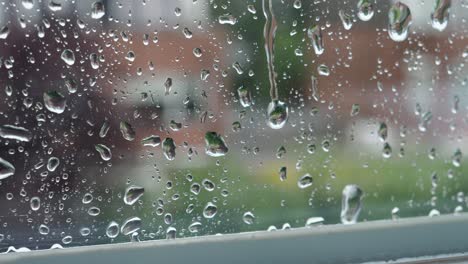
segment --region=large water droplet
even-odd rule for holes
[[[66,64],[70,66],[74,65],[75,61],[75,56],[73,51],[69,49],[65,49],[61,54],[61,58]]]
[[[55,157],[50,157],[47,163],[47,169],[52,172],[55,171],[58,166],[59,166],[60,162],[59,158]]]
[[[320,26],[316,25],[314,25],[307,30],[307,34],[310,39],[311,39],[312,43],[312,45],[317,56],[323,54],[324,50],[324,46],[321,29],[320,30]]]
[[[346,185],[343,190],[342,195],[341,223],[346,224],[353,224],[357,222],[357,219],[361,210],[361,200],[363,193],[359,186],[353,184],[351,185]]]
[[[409,26],[411,25],[412,19],[410,10],[407,5],[400,2],[396,2],[390,9],[388,14],[389,20],[389,24],[388,33],[392,40],[399,42],[403,41],[407,38],[409,30]]]
[[[175,149],[176,151],[176,146],[173,139],[171,138],[166,138],[162,143],[162,150],[165,157],[169,160],[174,160],[176,155]]]
[[[0,39],[6,39],[10,33],[10,30],[8,26],[3,26],[0,30]]]
[[[106,229],[106,235],[110,238],[114,238],[118,236],[119,232],[119,224],[114,221],[111,221],[108,225]]]
[[[34,5],[34,0],[22,0],[21,2],[24,8],[28,9],[32,9]]]
[[[223,14],[225,15],[220,15],[218,18],[218,20],[220,24],[224,24],[235,25],[237,22],[237,20],[233,15],[229,14]]]
[[[202,226],[203,225],[199,222],[197,221],[190,224],[188,228],[189,232],[194,233],[198,233]]]
[[[342,22],[343,26],[346,30],[350,30],[351,29],[353,24],[351,16],[347,14],[342,10],[339,10],[339,16]]]
[[[215,132],[206,132],[205,137],[205,148],[206,154],[213,157],[217,157],[224,156],[228,151],[228,149],[221,135]]]
[[[151,135],[151,136],[144,138],[141,142],[143,146],[147,146],[154,147],[159,146],[161,144],[161,140],[159,136],[155,135]]]
[[[133,141],[135,138],[136,134],[133,128],[130,123],[123,121],[121,122],[120,123],[120,130],[123,137],[125,139],[129,141]]]
[[[373,17],[374,13],[374,8],[372,3],[371,2],[370,4],[371,0],[359,0],[358,5],[357,3],[358,11],[358,17],[363,21],[368,21]]]
[[[269,103],[267,111],[268,119],[267,124],[273,129],[280,129],[286,124],[288,117],[288,106],[284,103],[278,100],[274,100]]]
[[[242,106],[245,107],[249,107],[252,105],[252,101],[250,92],[246,87],[242,86],[238,88],[237,93],[238,91],[239,100]]]
[[[435,5],[434,10],[431,14],[431,23],[433,28],[442,31],[447,27],[449,18],[449,11],[451,4],[451,0],[435,0]]]
[[[131,186],[127,188],[125,192],[124,199],[125,204],[129,205],[133,205],[144,193],[144,191],[145,191],[143,187],[135,186]]]
[[[123,223],[123,224],[121,228],[121,233],[124,235],[129,235],[137,231],[141,228],[141,223],[142,225],[141,219],[138,217],[133,217],[128,219]]]
[[[36,196],[34,197],[32,197],[30,201],[30,206],[33,211],[36,211],[40,209],[40,198]]]
[[[12,139],[25,142],[29,142],[32,138],[32,134],[28,129],[21,127],[10,125],[2,125],[4,126],[0,126],[0,137],[7,139]]]
[[[252,225],[254,223],[255,219],[255,217],[253,213],[249,211],[250,212],[247,212],[243,214],[243,218],[242,218],[244,223],[248,225]]]
[[[460,149],[457,149],[453,155],[452,158],[452,164],[456,167],[460,167],[461,165],[462,157],[462,153]]]
[[[381,141],[384,142],[386,141],[388,134],[388,128],[385,122],[381,122],[379,126],[378,132],[378,136]]]
[[[105,14],[105,7],[103,3],[98,1],[99,2],[95,2],[92,4],[92,8],[91,17],[94,19],[98,19],[102,18]]]
[[[217,206],[211,202],[208,202],[206,206],[204,208],[203,212],[203,216],[208,219],[212,218],[216,215],[217,211]]]
[[[66,105],[66,100],[64,96],[60,93],[56,91],[48,91],[43,94],[43,98],[45,107],[51,112],[58,114],[60,114],[64,112]]]
[[[308,187],[312,186],[313,182],[313,179],[311,175],[307,173],[308,174],[306,174],[299,178],[297,184],[299,188],[304,189]]]
[[[99,154],[102,160],[107,161],[111,159],[112,155],[111,151],[106,145],[102,144],[96,144],[95,147],[95,149]]]
[[[15,167],[9,162],[1,158],[0,159],[0,180],[2,180],[11,176],[14,175],[15,171]]]

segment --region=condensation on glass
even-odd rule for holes
[[[0,248],[4,252],[174,238],[335,224],[419,216],[435,217],[440,214],[457,214],[466,210],[468,185],[466,165],[468,116],[468,0],[390,1],[358,0],[339,1],[271,0],[88,1],[68,0],[5,0],[0,2]]]

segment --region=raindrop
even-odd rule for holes
[[[237,93],[238,91],[239,100],[242,106],[245,107],[250,107],[252,104],[252,100],[250,92],[246,87],[242,86],[238,88]]]
[[[434,10],[431,14],[431,23],[433,28],[442,31],[447,27],[449,18],[449,12],[451,4],[451,0],[435,0],[435,5]]]
[[[389,24],[388,33],[392,40],[399,42],[403,41],[407,38],[409,30],[412,20],[411,12],[407,5],[400,2],[396,2],[390,9],[388,15],[389,20]]]
[[[357,3],[358,13],[358,17],[363,21],[368,21],[373,17],[374,13],[374,8],[372,2],[371,4],[371,0],[359,0],[358,5]]]
[[[0,39],[6,39],[10,33],[10,30],[8,26],[3,26],[0,30]]]
[[[59,158],[55,157],[50,157],[47,163],[47,169],[52,172],[55,171],[58,166],[59,166],[60,162]]]
[[[120,130],[123,137],[125,139],[129,141],[133,141],[135,138],[136,134],[134,130],[130,124],[127,122],[124,121],[120,122]]]
[[[228,149],[221,135],[215,132],[206,132],[205,137],[205,150],[206,154],[213,157],[217,157],[224,156],[228,151]]]
[[[131,186],[127,188],[125,192],[124,199],[125,204],[129,205],[133,205],[144,193],[144,191],[145,191],[143,187],[135,186]]]
[[[0,159],[0,180],[2,180],[11,176],[14,175],[15,171],[15,167],[9,162],[1,158]]]
[[[313,179],[311,175],[307,173],[301,177],[299,179],[297,183],[297,184],[300,189],[304,189],[308,187],[312,186],[313,182]]]
[[[99,2],[95,2],[92,4],[92,8],[91,17],[94,19],[98,19],[102,18],[105,14],[105,7],[103,3],[98,1]]]
[[[381,122],[379,126],[378,132],[378,136],[381,141],[384,142],[386,141],[388,134],[388,128],[386,124],[387,123]]]
[[[34,5],[34,0],[22,0],[21,2],[24,8],[28,9],[32,9]]]
[[[311,39],[314,50],[316,55],[320,55],[323,54],[324,50],[324,46],[323,42],[322,33],[320,28],[318,25],[314,25],[307,30],[307,34],[310,39]]]
[[[48,235],[50,231],[49,227],[43,224],[41,224],[38,229],[40,234],[43,235]]]
[[[121,230],[120,230],[123,235],[129,235],[137,231],[141,228],[141,219],[137,217],[133,217],[128,219],[122,224]]]
[[[460,149],[456,149],[456,150],[452,157],[452,164],[456,167],[460,167],[461,165],[462,157],[462,153]]]
[[[252,225],[254,223],[255,219],[255,218],[254,214],[250,212],[247,212],[243,214],[243,218],[242,218],[244,223],[248,225]]]
[[[204,208],[203,212],[203,216],[208,219],[213,218],[216,214],[217,213],[217,209],[216,205],[211,202],[208,202]]]
[[[10,125],[2,125],[4,126],[0,126],[0,137],[7,139],[11,139],[25,142],[29,142],[32,138],[32,134],[28,129],[21,127]]]
[[[161,144],[161,140],[159,136],[155,135],[151,135],[151,136],[144,138],[141,142],[143,146],[155,147],[160,145]]]
[[[279,176],[281,181],[285,181],[287,178],[287,167],[281,167],[279,171]]]
[[[108,225],[106,229],[106,235],[110,238],[114,238],[118,236],[119,232],[119,224],[114,221],[111,221]]]
[[[341,223],[346,224],[353,224],[357,222],[358,217],[361,210],[361,201],[363,192],[359,186],[353,184],[351,185],[346,185],[343,190],[342,195]]]
[[[286,124],[288,117],[288,106],[284,103],[278,100],[274,100],[269,103],[267,111],[268,119],[268,120],[267,124],[273,129],[281,129]]]
[[[382,156],[385,158],[390,158],[392,154],[392,149],[389,143],[385,141],[382,153]]]
[[[30,206],[33,211],[37,211],[39,210],[41,205],[40,200],[40,198],[36,196],[34,197],[32,197],[30,201]]]
[[[47,91],[49,92],[44,92],[43,97],[45,107],[51,112],[58,114],[60,114],[64,112],[66,105],[66,100],[64,96],[60,93],[56,91]]]
[[[61,58],[66,64],[70,66],[74,65],[75,61],[75,56],[73,51],[69,49],[65,49],[61,54]]]
[[[358,104],[353,104],[352,106],[350,115],[353,116],[355,116],[359,114],[360,110],[360,105]]]
[[[233,15],[229,14],[225,14],[218,17],[218,20],[220,24],[224,24],[235,25],[237,22],[237,20]]]
[[[188,229],[190,233],[198,233],[200,230],[202,226],[203,225],[199,222],[193,222],[193,223],[189,225]]]
[[[306,222],[305,227],[309,227],[316,226],[323,224],[324,220],[324,218],[322,217],[311,217],[306,220]]]
[[[166,138],[162,143],[162,149],[163,153],[167,160],[174,160],[176,155],[175,149],[176,151],[176,146],[172,138]]]
[[[111,159],[112,155],[111,151],[106,145],[102,144],[96,144],[95,147],[95,149],[99,154],[102,160],[107,161]]]
[[[353,24],[352,19],[350,16],[351,15],[346,14],[343,10],[339,10],[339,16],[342,22],[343,26],[346,29],[344,30],[349,30],[351,29]]]

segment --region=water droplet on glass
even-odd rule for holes
[[[166,138],[162,143],[162,150],[165,157],[169,160],[174,160],[176,155],[175,149],[176,151],[176,146],[172,138]]]
[[[106,235],[110,238],[114,238],[118,236],[119,232],[119,224],[114,221],[111,221],[108,225],[106,229]]]
[[[50,231],[49,227],[43,224],[41,224],[38,229],[40,234],[43,235],[48,235]]]
[[[281,181],[285,181],[287,178],[287,167],[281,167],[279,171],[279,176]]]
[[[5,160],[2,158],[0,158],[0,180],[2,180],[11,176],[14,175],[15,171],[15,167],[9,162]]]
[[[389,143],[385,141],[382,153],[382,156],[385,158],[390,158],[392,154],[392,149]]]
[[[339,10],[339,16],[342,22],[343,26],[345,29],[346,30],[350,30],[352,28],[353,22],[351,16],[347,14],[342,10]]]
[[[388,33],[392,40],[399,42],[403,41],[408,37],[409,28],[412,22],[412,18],[410,10],[407,5],[400,2],[396,2],[390,9],[388,13],[389,23]]]
[[[121,122],[120,123],[120,130],[123,137],[125,139],[129,141],[133,141],[135,138],[136,134],[134,130],[130,124],[130,123],[123,121]]]
[[[296,9],[300,9],[302,7],[302,3],[301,0],[295,0],[293,3],[293,7]]]
[[[305,227],[309,227],[316,226],[323,224],[324,220],[324,218],[322,217],[311,217],[306,220],[306,222]]]
[[[317,69],[317,70],[319,74],[320,75],[324,76],[328,76],[330,75],[330,71],[327,65],[323,64],[320,64]]]
[[[198,233],[202,226],[203,225],[199,222],[192,222],[194,223],[190,224],[188,228],[189,232],[194,233]]]
[[[151,136],[144,138],[141,142],[143,146],[155,147],[160,145],[161,144],[161,140],[159,136],[155,135],[151,135]]]
[[[238,88],[237,93],[238,91],[239,100],[242,106],[245,107],[249,107],[252,105],[252,101],[250,92],[246,87],[242,86]]]
[[[10,33],[10,30],[8,26],[3,26],[0,30],[0,39],[6,39]]]
[[[343,190],[342,195],[341,223],[346,224],[353,224],[357,222],[358,217],[361,210],[361,201],[363,193],[359,186],[352,184],[350,185],[346,185]]]
[[[22,0],[21,2],[24,8],[28,9],[32,9],[34,5],[34,0]]]
[[[359,114],[360,110],[360,105],[358,104],[353,104],[352,106],[350,115],[353,116],[355,116]]]
[[[225,15],[220,15],[218,18],[218,20],[220,24],[224,24],[235,25],[237,22],[237,20],[233,15],[229,14],[223,14]]]
[[[267,111],[268,119],[267,125],[268,124],[272,129],[280,129],[285,125],[288,118],[288,106],[284,103],[278,100],[274,100],[269,103]]]
[[[61,54],[61,58],[66,64],[70,66],[74,65],[75,61],[75,56],[73,51],[69,49],[64,49]]]
[[[66,100],[64,96],[60,93],[56,91],[47,91],[49,92],[44,92],[43,97],[45,107],[51,112],[58,114],[60,114],[64,112],[66,105]]]
[[[100,144],[96,144],[95,147],[95,149],[99,154],[102,160],[107,161],[111,159],[112,155],[111,151],[106,145]]]
[[[56,157],[50,157],[47,163],[47,169],[52,172],[56,170],[56,169],[59,165],[60,164],[60,160]]]
[[[359,0],[358,5],[357,3],[358,13],[358,17],[363,21],[368,21],[373,17],[374,13],[374,8],[372,2],[371,4],[371,0]]]
[[[133,217],[128,219],[122,224],[121,230],[120,230],[123,235],[129,235],[137,231],[141,228],[141,223],[142,225],[141,219],[137,217]]]
[[[213,218],[216,214],[217,213],[217,209],[216,205],[211,202],[208,202],[204,208],[203,212],[203,216],[208,219]]]
[[[205,150],[206,154],[213,157],[217,157],[224,156],[228,151],[228,149],[221,135],[215,132],[206,132],[205,137]]]
[[[307,173],[308,174],[306,174],[299,178],[297,184],[299,188],[304,189],[308,187],[312,186],[313,182],[313,179],[311,175]]]
[[[28,129],[21,127],[10,125],[2,125],[4,126],[0,126],[0,137],[7,139],[11,139],[20,141],[25,142],[29,142],[32,138],[32,134]]]
[[[91,216],[97,216],[99,215],[101,211],[100,208],[93,206],[94,207],[90,207],[88,210],[88,214]]]
[[[317,25],[313,25],[315,26],[311,26],[307,31],[307,34],[310,39],[311,39],[314,50],[316,55],[320,55],[323,54],[324,50],[324,46],[323,42],[322,33],[320,27]]]
[[[126,54],[125,59],[130,62],[134,62],[135,58],[136,57],[134,52],[132,51],[130,51]]]
[[[381,122],[379,126],[378,132],[378,136],[381,141],[384,142],[386,141],[388,134],[388,128],[386,124],[387,123]]]
[[[30,201],[30,206],[33,211],[36,211],[40,209],[41,204],[40,202],[40,198],[36,196],[34,197],[32,197]]]
[[[447,27],[449,18],[449,12],[451,4],[451,0],[435,0],[435,3],[434,10],[431,14],[431,23],[433,28],[442,31]]]
[[[51,0],[48,5],[49,9],[54,12],[56,12],[62,10],[62,4],[54,1],[55,0]]]
[[[242,218],[244,223],[248,225],[252,225],[254,223],[255,219],[255,217],[253,213],[249,211],[244,213]]]
[[[98,1],[99,2],[95,2],[92,4],[92,8],[91,17],[94,19],[98,19],[102,18],[105,14],[105,7],[103,3]]]
[[[131,186],[127,188],[125,192],[124,199],[125,204],[129,205],[133,205],[144,193],[144,191],[145,191],[143,187],[135,186]]]
[[[460,167],[461,165],[462,157],[462,153],[460,149],[456,149],[456,150],[452,157],[452,164],[456,167]]]

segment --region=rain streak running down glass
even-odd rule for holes
[[[385,1],[367,0],[326,1],[286,0],[144,0],[126,1],[94,0],[0,0],[0,251],[5,252],[188,237],[265,230],[274,230],[422,216],[431,217],[465,211],[468,204],[468,140],[468,0]]]

